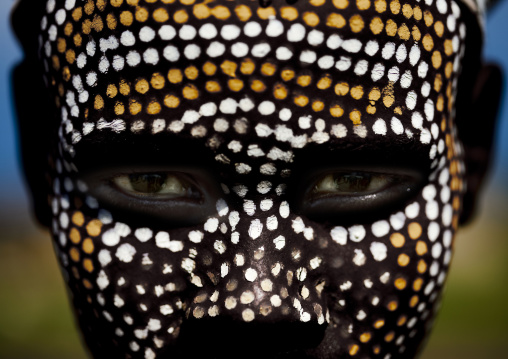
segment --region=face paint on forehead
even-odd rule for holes
[[[453,122],[453,105],[466,32],[457,3],[445,1],[403,4],[396,1],[314,1],[259,7],[257,2],[130,1],[49,1],[41,25],[41,60],[47,69],[46,78],[61,114],[52,172],[54,192],[52,201],[55,242],[83,335],[94,356],[150,358],[206,353],[223,357],[238,352],[269,356],[413,358],[428,329],[447,271],[461,201],[463,164]]]

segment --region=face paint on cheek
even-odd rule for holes
[[[74,3],[49,1],[42,23],[41,57],[48,70],[46,76],[61,111],[60,140],[54,155],[52,208],[55,243],[83,335],[94,357],[179,357],[206,354],[221,358],[248,351],[250,355],[326,358],[346,356],[393,358],[413,357],[428,330],[447,271],[461,201],[463,168],[452,113],[465,33],[460,8],[453,2],[439,1],[434,4],[360,3],[313,1],[293,6],[259,8],[254,4],[225,3],[164,5],[152,2],[124,1]],[[181,170],[179,156],[206,157],[221,190],[209,195],[195,170]],[[203,216],[178,227],[175,213],[191,206]],[[115,171],[116,161],[128,165],[131,152],[148,163],[132,162],[130,172]],[[88,178],[109,164],[109,177],[95,183]],[[326,219],[311,214],[309,207],[327,211]],[[164,220],[147,218],[145,207],[162,216]],[[307,208],[299,202],[304,193],[310,193]],[[178,140],[182,147],[168,149]]]

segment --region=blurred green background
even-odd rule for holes
[[[9,80],[11,67],[22,57],[8,28],[8,12],[15,0],[0,0],[0,119],[0,274],[0,359],[82,359],[86,358],[67,303],[66,293],[52,249],[48,233],[36,227],[29,213],[29,206],[18,164],[12,103]],[[479,215],[473,223],[460,231],[456,241],[455,254],[440,314],[426,349],[421,359],[459,358],[464,359],[508,359],[508,150],[508,95],[505,90],[503,108],[497,140],[497,152],[492,173],[483,197]],[[503,0],[488,17],[486,57],[500,63],[508,74],[508,20],[508,0]]]

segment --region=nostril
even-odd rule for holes
[[[192,319],[184,322],[181,327],[177,348],[173,348],[171,352],[173,358],[221,358],[238,357],[277,358],[295,358],[307,351],[316,347],[320,344],[324,337],[326,326],[317,323],[285,322],[266,323],[252,322],[248,323],[236,321],[230,318],[217,318]]]

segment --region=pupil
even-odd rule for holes
[[[156,193],[160,191],[163,187],[166,177],[165,175],[157,174],[132,174],[128,176],[133,189],[138,192],[145,193]]]
[[[345,175],[340,175],[336,178],[335,182],[338,189],[340,190],[357,192],[364,191],[367,189],[371,181],[371,176],[368,174],[353,173]]]

